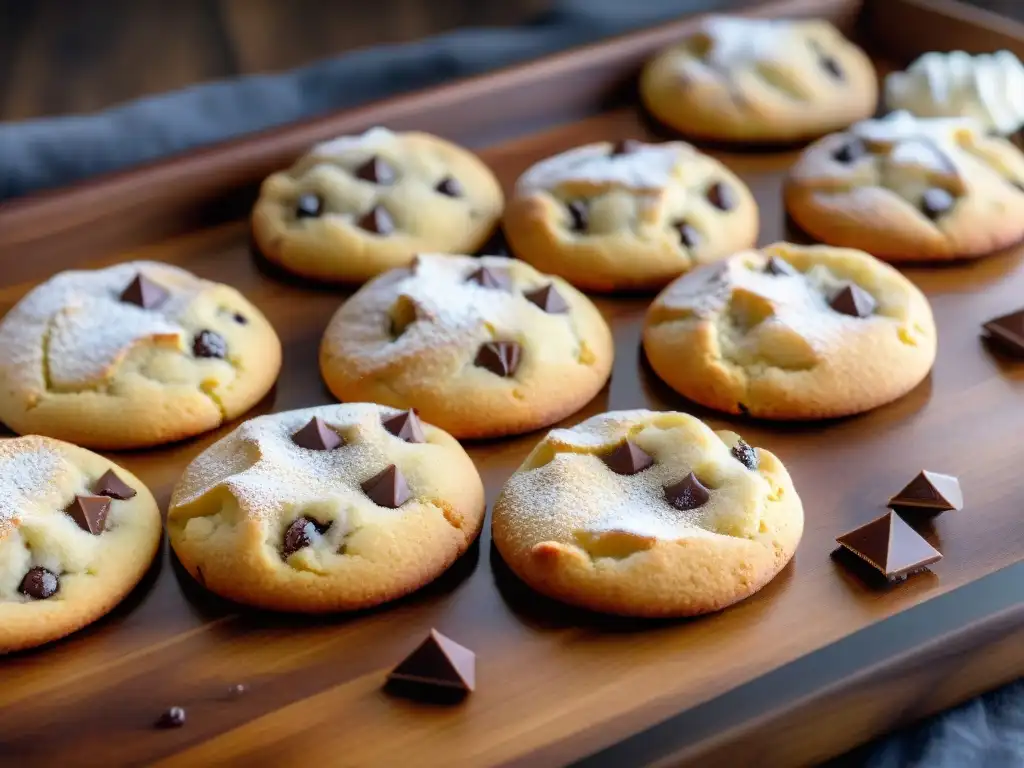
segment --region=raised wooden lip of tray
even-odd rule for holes
[[[317,140],[385,123],[396,129],[415,128],[436,132],[474,147],[595,113],[598,104],[620,103],[629,86],[622,73],[637,68],[654,51],[677,38],[695,22],[690,18],[476,77],[234,141],[72,187],[0,205],[0,258],[35,259],[41,272],[70,261],[75,250],[90,255],[129,248],[209,222],[234,217],[248,206],[260,179],[285,164]],[[1024,672],[1018,650],[1024,638],[1024,563],[1018,562],[879,621],[580,760],[580,765],[669,764],[698,759],[707,764],[752,764],[770,753],[796,762],[817,759],[955,703]],[[846,27],[856,20],[881,49],[907,59],[924,51],[922,39],[900,40],[900,31],[927,23],[929,47],[987,50],[1001,46],[1024,56],[1024,25],[950,0],[778,0],[750,10],[758,16],[825,16]],[[807,724],[821,718],[848,732],[819,743],[786,744],[809,735]],[[567,757],[556,743],[517,759],[524,765],[565,761]],[[515,123],[497,124],[487,104],[513,99],[519,114]],[[869,692],[876,700],[866,707],[862,701]]]

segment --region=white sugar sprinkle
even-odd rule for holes
[[[378,148],[388,144],[396,139],[396,135],[384,127],[374,127],[359,135],[346,135],[315,145],[309,154],[319,157],[334,158],[356,149],[367,149]]]
[[[657,191],[667,186],[679,172],[680,164],[695,151],[684,142],[670,142],[661,144],[643,144],[625,153],[611,156],[608,144],[592,144],[578,147],[540,161],[522,174],[516,185],[517,194],[524,196],[545,190],[555,190],[562,184],[576,182],[617,185],[634,190]]]
[[[64,459],[59,453],[44,445],[36,445],[26,449],[26,439],[7,439],[0,443],[0,538],[9,523],[24,514],[24,508],[40,496],[48,493],[54,486],[54,478],[63,467]],[[27,438],[37,442],[39,438]]]

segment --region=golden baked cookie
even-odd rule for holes
[[[735,432],[715,431],[688,414],[639,410],[604,413],[571,428],[553,430],[540,442],[502,490],[493,510],[493,540],[506,563],[531,587],[554,598],[601,612],[646,617],[691,616],[721,609],[759,591],[790,561],[802,536],[803,507],[783,464],[771,452],[748,445]]]
[[[142,578],[157,552],[162,527],[159,509],[151,493],[136,476],[99,455],[73,445],[44,437],[29,436],[0,440],[0,653],[30,648],[64,637],[103,617],[127,595]]]
[[[683,142],[651,144],[628,140],[616,143],[602,142],[578,147],[536,163],[520,177],[506,211],[503,230],[516,255],[541,270],[561,276],[579,288],[600,291],[659,288],[696,265],[716,260],[755,243],[758,232],[758,205],[744,183],[720,162]]]
[[[286,171],[276,173],[265,179],[251,219],[255,241],[265,257],[295,274],[327,281],[362,282],[389,269],[408,265],[417,252],[474,252],[490,238],[503,209],[503,191],[491,171],[472,153],[438,137],[419,132],[397,133],[376,127],[359,136],[344,136],[318,145]]]
[[[966,118],[916,118],[905,112],[895,112],[883,119],[860,122],[845,132],[825,137],[805,150],[791,170],[785,186],[786,207],[794,220],[812,236],[832,245],[862,249],[890,261],[911,261],[977,257],[1013,244],[1024,238],[1024,154],[1008,140],[987,134],[978,123]]]
[[[714,16],[707,18],[695,33],[650,60],[640,78],[640,93],[645,106],[658,120],[685,134],[706,139],[726,141],[787,142],[818,137],[874,114],[878,95],[877,75],[868,56],[825,20],[775,20]]]
[[[460,438],[516,434],[549,425],[580,409],[598,393],[609,377],[613,359],[613,341],[608,326],[591,301],[561,279],[540,273],[521,261],[503,258],[435,255],[421,255],[411,268],[392,271],[368,283],[343,304],[329,323],[321,345],[320,368],[328,387],[342,401],[373,401],[400,408],[416,408],[422,417]]]
[[[259,607],[296,612],[323,612],[359,609],[392,600],[415,590],[436,578],[467,549],[479,532],[485,512],[483,485],[474,465],[460,445],[447,433],[418,419],[415,414],[366,403],[352,403],[278,413],[249,420],[194,459],[174,489],[167,521],[169,539],[181,563],[201,584],[221,596]]]
[[[926,377],[935,360],[936,330],[928,300],[911,282],[893,268],[862,252],[823,246],[807,247],[778,243],[759,250],[740,253],[726,261],[686,275],[665,289],[648,309],[642,341],[648,359],[658,376],[684,397],[717,410],[772,419],[817,419],[853,414],[880,406],[906,394]]]
[[[214,428],[248,410],[271,389],[281,364],[281,344],[266,318],[238,292],[229,286],[204,280],[172,265],[138,260],[98,270],[61,272],[31,291],[0,321],[0,420],[19,434],[42,434],[95,448],[122,449],[150,446],[182,439]]]

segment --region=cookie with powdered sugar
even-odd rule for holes
[[[419,132],[395,133],[379,126],[357,136],[344,136],[317,145],[290,168],[266,178],[251,217],[255,242],[265,257],[299,276],[328,281],[362,282],[389,269],[408,265],[417,252],[473,253],[489,239],[500,217],[504,201],[501,187],[491,171],[472,153],[439,137]]]
[[[698,419],[683,413],[636,410],[599,414],[572,428],[551,430],[507,482],[494,506],[492,528],[494,542],[506,563],[531,587],[553,598],[598,611],[624,615],[652,617],[689,616],[717,610],[748,597],[766,585],[791,560],[803,532],[803,508],[784,465],[769,451],[748,445],[735,432],[715,432]]]
[[[0,440],[0,653],[30,648],[64,637],[99,619],[120,602],[142,578],[157,552],[161,531],[161,516],[152,494],[141,481],[125,469],[88,450],[45,437],[31,436]]]
[[[342,401],[373,401],[400,408],[416,408],[424,418],[459,437],[486,437],[520,433],[548,425],[580,409],[600,391],[610,375],[613,355],[611,332],[594,304],[562,279],[542,274],[524,262],[502,257],[478,257],[421,254],[412,267],[388,272],[364,286],[341,307],[329,323],[321,345],[320,366],[329,389]]]
[[[753,19],[713,15],[704,20],[693,33],[652,59],[641,74],[640,91],[644,105],[659,121],[689,136],[721,141],[789,142],[816,138],[874,114],[878,95],[877,77],[869,57],[828,22],[820,20]]]
[[[364,402],[277,413],[249,420],[194,459],[175,487],[166,521],[170,541],[183,566],[207,589],[238,602],[271,609],[306,612],[342,611],[377,605],[409,593],[435,579],[467,549],[479,532],[485,512],[483,484],[471,460],[453,437],[411,413]]]
[[[229,286],[204,280],[172,265],[138,260],[98,270],[61,272],[32,290],[0,321],[0,420],[17,433],[45,435],[96,448],[119,449],[145,447],[178,440],[209,430],[247,411],[271,389],[282,362],[280,342],[266,318],[238,292]]]
[[[516,255],[541,270],[562,277],[579,288],[598,291],[656,289],[697,265],[718,259],[754,244],[758,231],[758,205],[744,183],[718,161],[681,142],[654,144],[628,140],[615,143],[597,143],[574,148],[533,165],[519,179],[505,216],[503,230]]]

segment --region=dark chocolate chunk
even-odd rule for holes
[[[963,498],[959,482],[956,477],[924,470],[897,494],[889,500],[889,506],[895,508],[932,511],[936,513],[952,510],[961,510],[963,506]]]
[[[709,202],[713,205],[721,210],[726,211],[732,210],[737,204],[735,193],[731,187],[722,182],[717,182],[708,188],[706,195]]]
[[[870,316],[876,309],[877,303],[871,295],[856,285],[851,283],[843,287],[830,301],[830,307],[837,312],[855,317],[862,318]]]
[[[319,217],[323,209],[323,201],[318,194],[304,194],[299,196],[296,205],[295,214],[298,219]]]
[[[459,198],[463,197],[465,193],[463,187],[459,181],[453,177],[449,175],[440,180],[435,187],[435,191],[448,197]]]
[[[292,435],[292,439],[295,444],[301,447],[312,450],[332,450],[340,446],[344,440],[316,415],[302,428]]]
[[[955,199],[952,194],[944,189],[934,187],[928,189],[923,193],[920,204],[922,212],[930,219],[936,220],[955,206]]]
[[[161,305],[169,298],[170,294],[165,288],[148,278],[140,272],[120,295],[120,301],[133,304],[145,309],[153,309]]]
[[[798,270],[782,258],[775,256],[771,256],[765,265],[764,272],[776,276],[795,276],[800,274]]]
[[[417,444],[427,442],[420,420],[413,409],[411,409],[383,419],[382,424],[385,429],[393,435],[409,443]]]
[[[692,471],[678,483],[664,487],[666,499],[671,505],[680,510],[686,511],[701,507],[710,500],[710,491],[699,481],[694,473]]]
[[[481,266],[475,270],[466,278],[466,282],[475,283],[483,287],[492,289],[510,291],[512,286],[511,278],[507,269],[493,268],[489,268],[485,266]]]
[[[876,569],[890,581],[899,580],[941,559],[942,555],[895,513],[890,510],[883,516],[837,538],[839,544]]]
[[[614,143],[611,150],[611,157],[630,154],[639,150],[645,146],[643,142],[632,139],[624,139]]]
[[[837,60],[833,57],[826,55],[819,55],[819,62],[822,68],[830,75],[834,78],[841,81],[845,79],[844,73]]]
[[[396,465],[392,464],[370,479],[362,483],[361,487],[364,493],[373,501],[380,506],[391,508],[398,508],[411,497],[411,492],[403,475]]]
[[[482,367],[498,376],[507,377],[513,376],[518,367],[521,356],[521,347],[517,342],[505,341],[483,343],[477,353],[474,363],[477,367]]]
[[[570,307],[552,283],[532,291],[523,294],[526,299],[548,313],[553,314],[567,313]]]
[[[630,440],[626,440],[611,451],[602,455],[601,458],[608,467],[614,472],[621,475],[634,475],[650,467],[655,463],[653,457],[646,453]]]
[[[42,567],[37,566],[30,569],[22,580],[19,589],[21,593],[37,600],[49,599],[59,590],[59,579],[57,575]]]
[[[308,546],[312,543],[314,533],[324,534],[330,527],[330,522],[325,524],[304,516],[300,516],[291,523],[284,533],[282,545],[282,558],[286,559],[296,552]]]
[[[247,318],[243,315],[239,313],[233,313],[233,320],[240,325],[244,325],[248,324]]]
[[[838,162],[845,164],[849,164],[854,162],[864,156],[867,152],[866,147],[862,141],[858,140],[852,140],[844,144],[834,151],[832,156]]]
[[[681,244],[685,247],[691,249],[699,245],[702,239],[697,229],[684,220],[674,225],[679,234]]]
[[[382,185],[388,185],[394,182],[396,177],[396,172],[387,162],[378,156],[373,156],[356,170],[356,176],[363,180]]]
[[[105,521],[110,510],[111,500],[105,496],[76,495],[75,499],[64,511],[84,530],[94,535],[99,535],[103,532]]]
[[[448,689],[468,693],[475,689],[475,653],[432,628],[428,637],[409,655],[389,673],[388,683],[403,682],[419,684],[423,689],[400,689],[404,690],[422,690],[425,694],[432,688]]]
[[[751,471],[756,471],[759,466],[759,458],[755,449],[743,440],[741,438],[731,450],[733,456]]]
[[[571,229],[576,232],[583,232],[587,230],[589,221],[588,205],[583,201],[577,200],[568,203],[567,208],[571,221]]]
[[[154,724],[156,728],[165,729],[170,729],[183,727],[186,722],[186,713],[185,709],[179,706],[172,706],[162,713]]]
[[[193,346],[193,352],[196,357],[224,359],[227,355],[227,343],[225,339],[214,331],[204,330],[195,335]]]
[[[1024,355],[1024,309],[1015,312],[1000,316],[986,322],[983,327],[990,337],[997,342],[1007,351],[1019,355]]]
[[[386,209],[380,205],[376,205],[365,214],[358,220],[357,224],[361,229],[381,235],[388,235],[395,231],[395,226],[394,221]]]
[[[136,494],[136,490],[132,488],[122,481],[113,470],[107,470],[94,485],[93,492],[96,496],[104,496],[120,500],[125,500],[133,498]]]

